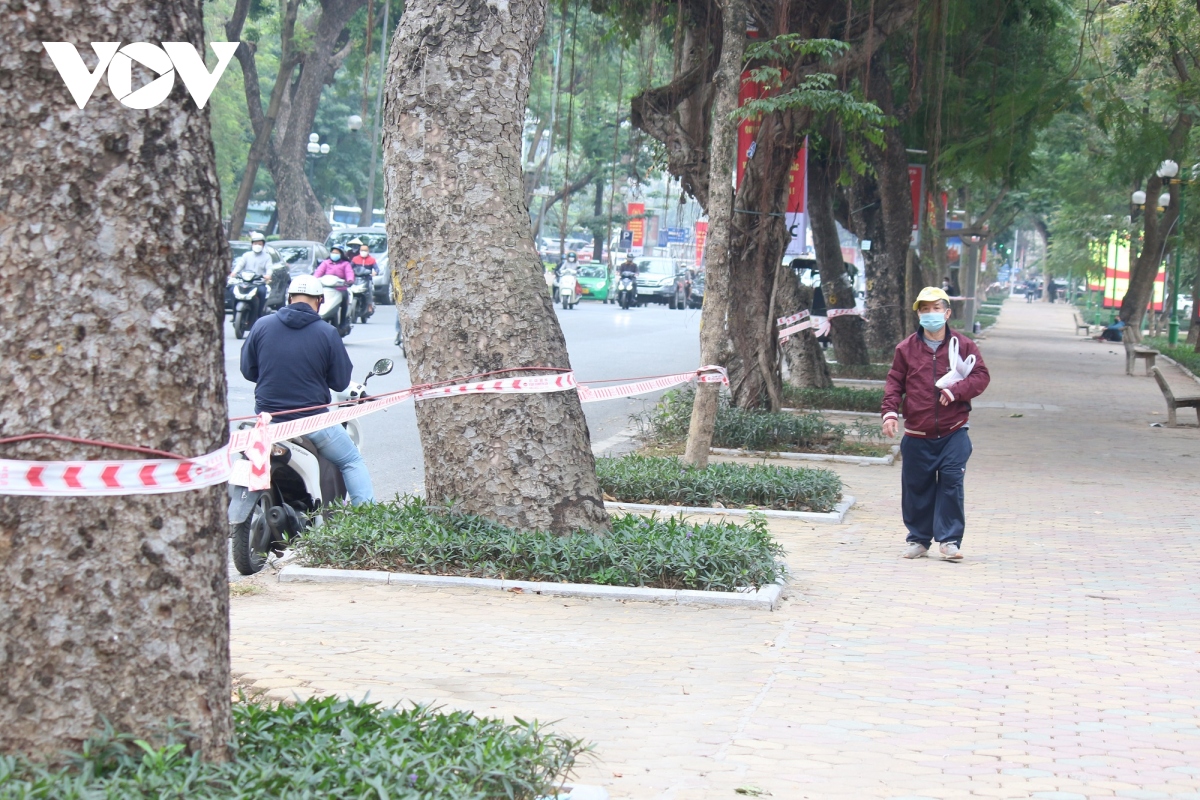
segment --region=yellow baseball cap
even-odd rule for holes
[[[931,302],[939,300],[944,301],[949,307],[950,299],[944,290],[938,287],[928,286],[921,290],[913,306],[913,310],[917,311],[920,303],[925,302]]]

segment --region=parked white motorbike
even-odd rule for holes
[[[575,271],[564,269],[559,279],[559,295],[563,310],[573,309],[578,302],[582,292],[582,287],[578,284],[577,275]]]
[[[324,289],[323,301],[319,313],[320,317],[335,327],[343,339],[352,331],[352,322],[348,310],[344,310],[343,304],[347,302],[348,292],[343,292],[340,287],[346,287],[345,279],[331,275],[325,275],[319,279]]]
[[[270,490],[249,490],[250,462],[243,456],[234,462],[228,489],[230,497],[228,515],[234,564],[242,575],[255,574],[265,566],[269,552],[280,555],[293,539],[311,527],[323,524],[330,504],[348,496],[340,470],[331,462],[321,457],[306,435],[272,444],[270,459]],[[340,402],[367,400],[365,385],[371,376],[390,374],[394,365],[390,358],[377,360],[362,384],[352,382],[344,392],[333,393],[334,400]],[[357,448],[363,451],[363,435],[359,418],[342,423]],[[254,422],[243,422],[242,427],[252,427]]]

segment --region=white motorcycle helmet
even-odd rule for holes
[[[324,289],[319,279],[306,274],[297,276],[290,281],[287,293],[289,297],[295,295],[302,295],[314,297],[324,297]]]

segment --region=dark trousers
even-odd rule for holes
[[[901,442],[902,464],[902,519],[908,531],[907,542],[929,546],[932,541],[961,544],[965,526],[964,491],[965,468],[972,451],[972,446],[966,429],[961,429],[937,440],[905,435]]]

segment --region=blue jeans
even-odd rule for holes
[[[965,528],[964,485],[965,468],[973,449],[966,428],[960,430],[939,439],[905,436],[901,441],[902,462],[902,519],[908,531],[907,541],[928,547],[931,542],[961,544]]]
[[[340,470],[353,505],[357,506],[374,501],[373,487],[369,473],[362,456],[344,428],[340,424],[314,432],[308,436],[322,456],[337,466]]]

